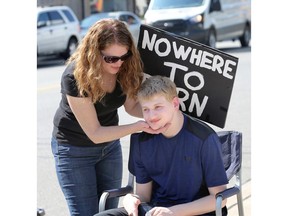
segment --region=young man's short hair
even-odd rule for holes
[[[138,97],[140,100],[143,99],[145,100],[150,98],[156,95],[161,95],[165,97],[168,101],[170,101],[175,97],[177,97],[177,92],[175,83],[167,77],[156,75],[157,76],[152,76],[145,80],[142,84],[138,92]]]

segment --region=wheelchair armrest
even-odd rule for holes
[[[240,189],[238,187],[234,186],[234,187],[226,189],[225,190],[220,192],[215,195],[216,199],[219,197],[222,197],[222,199],[226,199],[239,193],[240,191]]]
[[[120,197],[133,192],[133,187],[129,185],[125,186],[127,187],[124,187],[116,189],[107,190],[103,192],[100,198],[99,205],[99,212],[101,212],[105,210],[106,200],[109,198],[116,197]]]
[[[223,199],[226,199],[232,196],[236,195],[240,192],[240,188],[239,188],[235,186],[234,187],[225,189],[225,190],[220,192],[215,195],[216,201],[216,216],[222,216],[222,203]]]
[[[108,197],[106,198],[116,197],[120,197],[133,192],[133,188],[132,187],[128,185],[128,186],[116,189],[114,189],[103,191],[109,193]]]

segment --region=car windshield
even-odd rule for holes
[[[156,9],[167,9],[178,8],[193,7],[202,5],[203,1],[204,0],[164,0],[166,1],[160,0],[155,0],[151,6],[152,6],[151,8],[155,10]]]
[[[106,18],[116,18],[115,15],[107,13],[97,13],[99,14],[94,14],[82,20],[80,25],[82,29],[89,28],[96,22],[101,19]]]

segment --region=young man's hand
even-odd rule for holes
[[[173,213],[169,208],[161,207],[155,207],[153,208],[144,215],[147,216],[174,216],[174,215],[176,216],[176,214]]]
[[[128,213],[129,216],[138,216],[138,207],[141,202],[139,198],[138,199],[135,195],[129,194],[125,195],[125,196],[123,200],[123,205],[125,209]]]

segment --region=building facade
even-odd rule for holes
[[[147,5],[147,0],[37,0],[37,6],[47,6],[66,5],[70,7],[74,12],[78,18],[80,20],[81,20],[93,13],[100,12],[120,11],[122,10],[129,11],[133,12],[141,17],[143,16],[145,11],[146,11]]]

